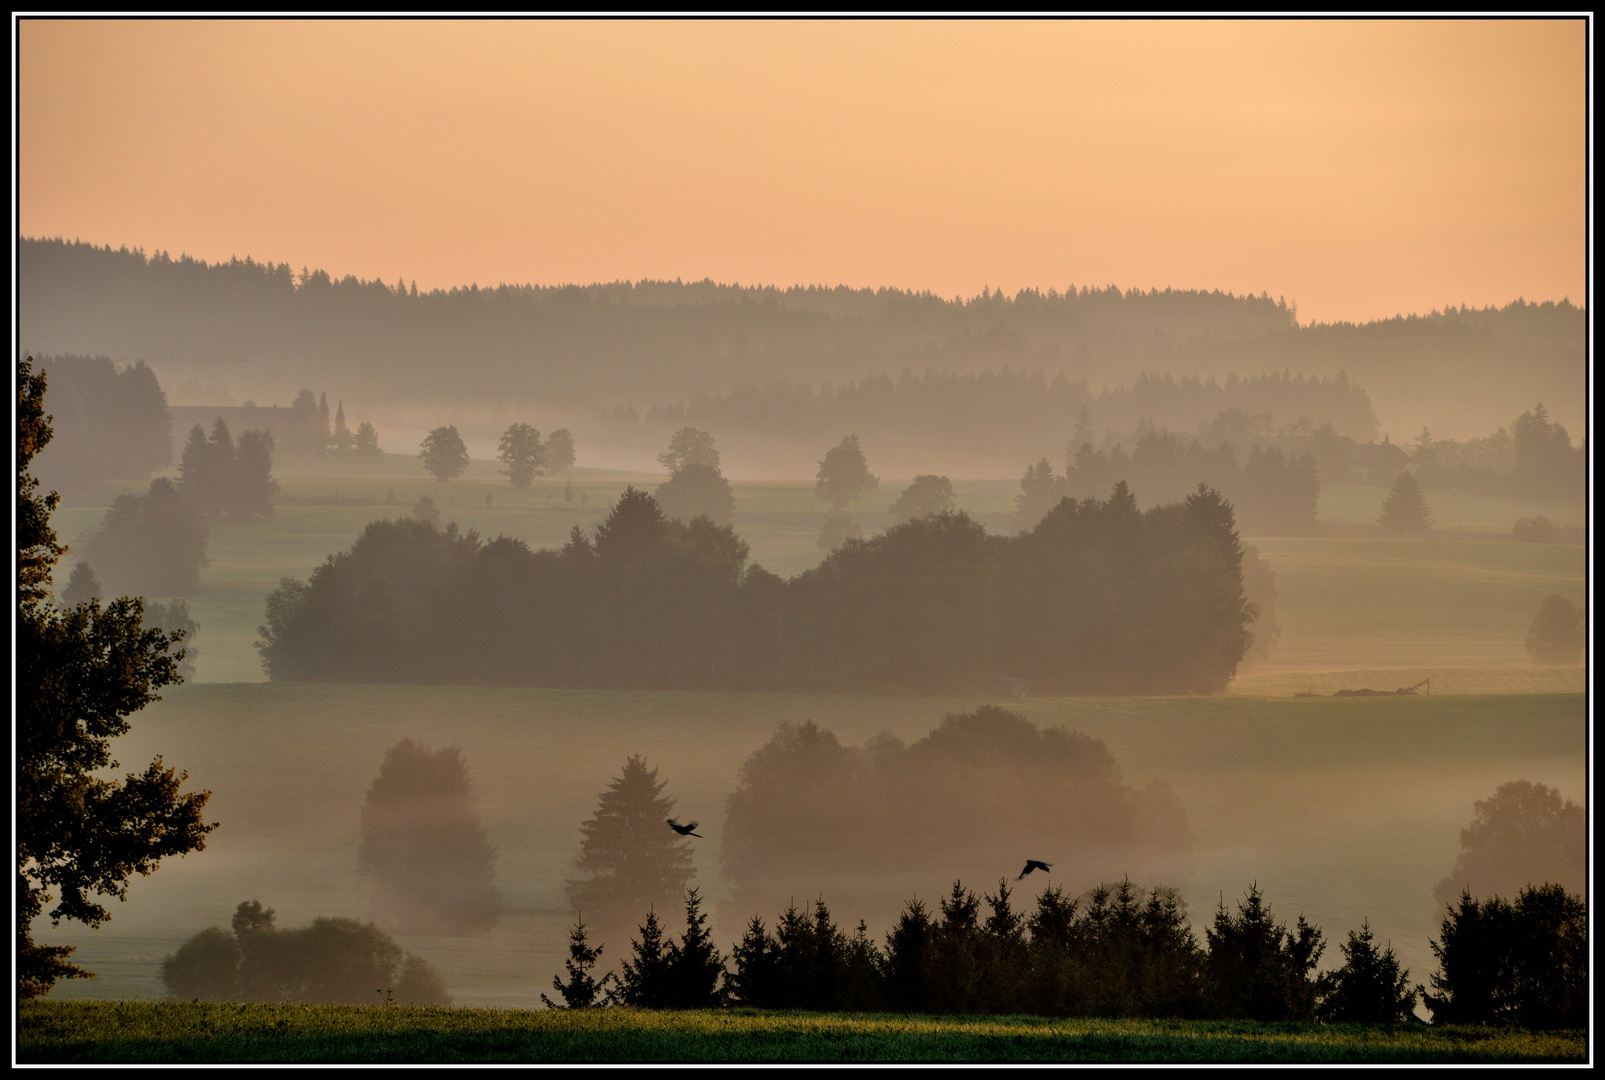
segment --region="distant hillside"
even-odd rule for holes
[[[448,400],[487,405],[526,402],[573,410],[660,406],[783,378],[816,386],[903,372],[973,374],[1003,369],[1085,380],[1094,393],[1106,386],[1132,386],[1140,373],[1208,377],[1281,371],[1331,377],[1341,372],[1368,390],[1383,430],[1404,438],[1426,424],[1442,436],[1484,434],[1540,400],[1573,431],[1584,426],[1586,312],[1565,302],[1454,310],[1356,325],[1297,326],[1295,310],[1281,300],[1204,291],[1083,289],[950,299],[893,289],[761,288],[670,281],[551,287],[507,286],[429,292],[244,260],[220,264],[56,240],[24,239],[19,246],[20,343],[26,351],[107,355],[119,361],[227,360],[231,392],[287,400],[299,387],[316,383],[346,397],[384,394],[395,405]]]

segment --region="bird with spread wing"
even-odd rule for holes
[[[1028,859],[1022,872],[1018,875],[1017,880],[1021,880],[1026,876],[1036,870],[1040,869],[1046,873],[1050,870],[1051,864],[1033,859]]]
[[[686,824],[682,824],[671,818],[667,820],[667,824],[678,834],[682,836],[691,835],[702,839],[701,835],[693,831],[698,827],[699,822],[693,821]]]

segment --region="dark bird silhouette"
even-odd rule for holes
[[[695,833],[694,830],[698,827],[699,823],[695,821],[682,825],[674,819],[667,819],[667,825],[681,836],[691,835],[701,838],[701,834]]]
[[[1035,870],[1039,869],[1045,872],[1049,872],[1051,864],[1036,860],[1028,859],[1022,872],[1018,875],[1017,880],[1022,879]]]

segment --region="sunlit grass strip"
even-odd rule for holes
[[[1252,1062],[1503,1062],[1582,1061],[1586,1053],[1585,1033],[1492,1029],[1210,1022],[791,1013],[741,1010],[673,1012],[609,1009],[580,1012],[386,1007],[45,1001],[21,1007],[20,1062],[309,1062],[996,1061]]]

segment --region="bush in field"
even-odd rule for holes
[[[1538,663],[1553,664],[1575,664],[1583,662],[1587,636],[1583,611],[1573,606],[1571,602],[1559,594],[1550,594],[1543,602],[1529,629],[1526,642],[1527,651]]]
[[[1479,902],[1466,891],[1447,910],[1438,939],[1429,943],[1440,965],[1422,994],[1435,1024],[1496,1024],[1538,1028],[1582,1028],[1588,1024],[1588,961],[1586,904],[1557,884],[1548,883],[1521,889],[1513,905],[1496,896]]]
[[[360,866],[375,884],[377,906],[407,934],[483,934],[493,928],[498,916],[498,899],[493,884],[495,853],[480,819],[465,764],[456,747],[434,750],[408,739],[389,749],[368,792],[361,816]]]
[[[1490,797],[1473,803],[1473,821],[1460,834],[1461,851],[1449,875],[1438,883],[1433,894],[1440,904],[1451,904],[1463,892],[1484,896],[1517,894],[1523,887],[1541,882],[1555,882],[1568,890],[1582,892],[1587,881],[1587,831],[1583,808],[1561,796],[1558,790],[1528,781],[1514,781],[1501,785]]]
[[[1546,516],[1540,515],[1534,517],[1519,519],[1512,526],[1511,539],[1522,542],[1543,543],[1550,543],[1554,541],[1556,533],[1555,524]]]
[[[1350,931],[1347,941],[1339,946],[1345,960],[1341,968],[1321,978],[1323,1000],[1317,1012],[1321,1020],[1343,1023],[1391,1024],[1412,1019],[1418,991],[1410,985],[1408,969],[1402,969],[1391,945],[1378,949],[1367,920],[1359,931]]]
[[[373,925],[342,918],[317,918],[307,927],[281,930],[274,927],[274,912],[255,901],[241,902],[232,921],[232,934],[215,927],[198,932],[161,963],[161,976],[170,1000],[331,1003],[373,1005],[389,1000],[412,1005],[450,1005],[443,978],[424,960],[407,952]]]

